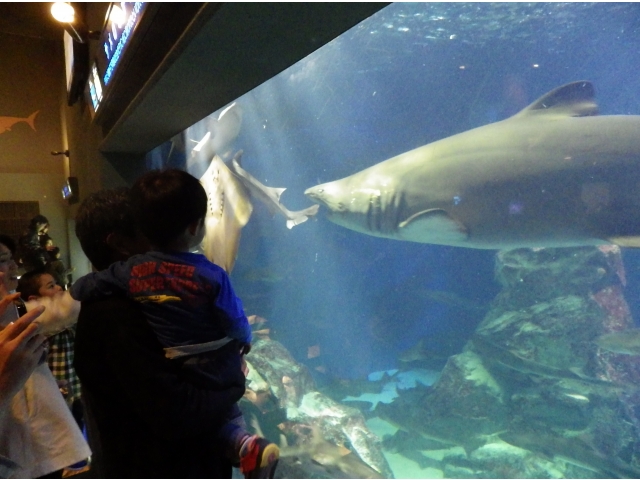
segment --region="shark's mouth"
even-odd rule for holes
[[[305,190],[304,194],[308,197],[314,202],[322,206],[327,207],[331,211],[332,209],[325,199],[323,193],[324,189],[316,187],[312,187]]]

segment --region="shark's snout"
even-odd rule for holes
[[[304,194],[308,197],[314,202],[324,206],[328,206],[326,198],[325,190],[322,184],[312,187],[305,190]]]
[[[348,204],[345,200],[345,185],[342,180],[335,181],[317,185],[308,189],[304,192],[306,196],[310,198],[314,202],[328,208],[328,215],[331,216],[334,214],[344,214],[348,209],[346,205]]]

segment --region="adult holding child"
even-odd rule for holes
[[[100,478],[231,478],[232,469],[219,436],[220,432],[235,404],[244,394],[244,377],[237,371],[236,386],[221,390],[211,389],[193,382],[180,364],[165,357],[164,349],[136,302],[117,295],[105,299],[83,302],[76,333],[75,367],[82,382],[82,392],[90,443],[95,451],[92,461],[92,468]],[[76,220],[76,234],[86,255],[97,270],[104,270],[114,262],[149,250],[149,243],[137,228],[126,188],[96,192],[80,204]],[[223,354],[234,346],[230,344],[220,350]]]
[[[22,265],[26,271],[44,267],[46,265],[48,256],[46,248],[41,245],[41,237],[48,234],[49,226],[49,221],[44,215],[37,215],[31,219],[26,232],[19,238],[19,254]]]
[[[181,366],[185,376],[197,385],[221,391],[239,387],[244,390],[241,353],[250,351],[251,329],[239,298],[235,295],[228,276],[222,268],[210,262],[204,255],[190,252],[204,239],[204,220],[207,209],[207,194],[198,180],[186,172],[174,169],[148,172],[138,179],[131,190],[132,208],[142,231],[151,244],[152,250],[111,265],[106,270],[89,274],[76,281],[70,291],[73,298],[82,302],[119,295],[124,295],[140,304],[148,322],[166,351],[166,356]],[[223,444],[230,460],[239,465],[246,478],[273,478],[279,455],[278,446],[261,437],[249,434],[238,406],[234,405],[226,415],[227,420],[220,431],[219,439]],[[233,345],[235,352],[226,350],[221,353],[220,347],[228,344]]]

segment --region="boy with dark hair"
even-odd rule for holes
[[[235,373],[244,366],[240,352],[246,353],[250,350],[251,330],[240,301],[235,294],[225,271],[207,260],[203,255],[189,252],[201,243],[204,236],[204,219],[207,207],[207,196],[200,182],[188,173],[178,170],[151,171],[141,177],[131,189],[131,203],[140,229],[148,238],[152,245],[152,252],[131,257],[128,261],[114,263],[106,270],[90,274],[76,281],[70,292],[74,299],[84,301],[106,297],[116,293],[123,293],[140,303],[150,325],[165,348],[166,357],[178,359],[193,382],[210,388],[225,389],[234,386]],[[246,478],[273,478],[279,455],[278,446],[247,432],[240,411],[236,408],[236,413],[221,430],[221,438],[226,439],[230,455],[239,461],[241,469]],[[233,341],[237,346],[233,355],[221,355],[215,350]]]

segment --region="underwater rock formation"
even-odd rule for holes
[[[391,404],[377,406],[376,412],[415,437],[438,440],[444,447],[459,446],[458,453],[442,457],[441,468],[446,477],[503,478],[551,478],[640,477],[640,394],[637,387],[640,382],[640,366],[637,358],[600,349],[594,340],[605,333],[633,328],[633,321],[623,295],[625,279],[619,247],[606,246],[564,249],[522,249],[498,252],[496,263],[496,276],[503,288],[463,352],[450,358],[439,379],[420,399],[400,397]]]
[[[251,353],[247,357],[250,369],[246,399],[262,410],[266,402],[265,397],[271,394],[275,399],[277,407],[285,412],[287,421],[279,425],[288,438],[296,443],[282,449],[284,471],[295,472],[295,478],[393,478],[393,474],[382,452],[380,439],[368,429],[363,416],[359,410],[336,402],[317,391],[316,385],[306,367],[296,362],[286,348],[278,342],[267,338],[261,338],[254,342]],[[318,464],[322,465],[327,476],[323,476],[323,470],[318,469]],[[306,436],[301,432],[313,432]]]

